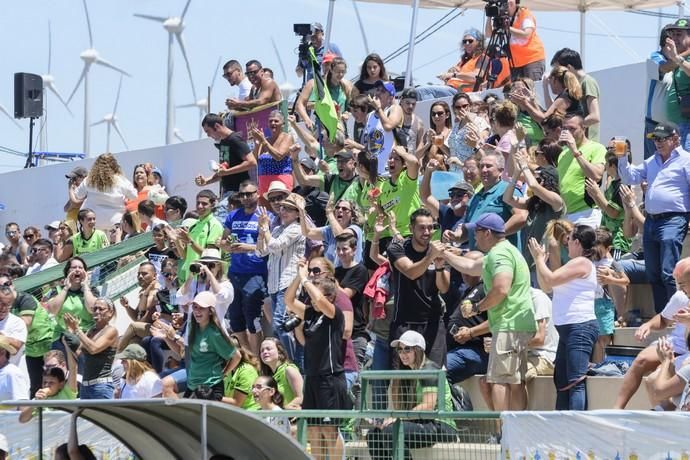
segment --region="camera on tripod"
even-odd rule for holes
[[[300,61],[309,61],[309,38],[314,32],[311,24],[301,24],[293,24],[293,30],[296,36],[301,36],[300,45],[299,43],[298,52]]]
[[[510,27],[511,20],[511,16],[508,9],[508,0],[484,0],[487,4],[485,7],[485,16],[492,19],[494,30],[501,29],[506,29]],[[519,5],[519,0],[515,3]]]

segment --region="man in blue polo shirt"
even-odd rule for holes
[[[509,241],[520,250],[519,229],[524,226],[528,215],[527,211],[514,208],[504,202],[502,196],[507,187],[515,187],[515,183],[500,180],[505,166],[505,159],[500,153],[487,152],[480,162],[480,171],[483,188],[473,196],[469,203],[465,216],[464,223],[474,223],[484,214],[492,212],[498,214],[505,222],[505,232]],[[468,239],[470,251],[477,248],[474,235],[474,230],[468,230],[464,224],[454,232],[463,241]],[[522,196],[521,190],[515,188],[515,196]]]
[[[240,183],[238,195],[243,207],[229,213],[224,224],[224,235],[220,245],[225,251],[232,254],[228,275],[234,290],[234,299],[228,310],[231,328],[238,338],[242,346],[258,355],[261,338],[261,311],[264,300],[268,295],[266,290],[267,272],[267,264],[266,259],[255,255],[256,243],[258,236],[258,217],[257,206],[259,197],[257,185],[251,180]]]

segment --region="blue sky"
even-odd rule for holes
[[[318,21],[326,24],[328,0],[193,0],[186,17],[184,34],[198,97],[203,97],[213,76],[212,111],[222,110],[224,99],[236,93],[214,70],[219,57],[224,61],[233,57],[243,63],[253,58],[274,69],[279,83],[286,81],[271,43],[274,38],[291,84],[300,85],[294,70],[298,40],[292,32],[292,24]],[[118,110],[119,123],[131,150],[164,144],[167,35],[160,24],[134,17],[134,13],[168,16],[179,16],[187,0],[87,0],[96,48],[103,58],[131,73],[133,77],[124,79]],[[13,76],[14,72],[46,73],[48,56],[48,22],[52,28],[52,75],[61,94],[68,98],[80,75],[83,66],[78,54],[88,47],[88,34],[81,0],[25,0],[4,2],[0,23],[0,40],[3,44],[0,64],[0,103],[13,114]],[[659,24],[656,18],[621,12],[596,12],[587,14],[586,70],[594,70],[642,61],[656,46]],[[415,52],[415,78],[417,83],[436,82],[435,76],[455,63],[459,55],[458,43],[463,30],[482,26],[482,11],[468,11],[418,46]],[[411,7],[358,3],[371,51],[385,56],[407,41]],[[49,98],[48,151],[79,152],[82,148],[83,92],[81,88],[71,102],[72,118],[51,92]],[[332,38],[339,46],[349,64],[348,75],[355,76],[366,53],[351,0],[336,0]],[[536,13],[539,33],[547,48],[547,61],[556,49],[567,46],[579,49],[579,13]],[[119,79],[118,74],[104,67],[93,66],[91,73],[91,122],[96,122],[113,109]],[[0,146],[25,152],[28,148],[28,120],[20,120],[22,131],[0,113]],[[174,95],[176,105],[193,102],[189,81],[181,54],[176,46]],[[177,109],[176,126],[187,141],[197,138],[199,118],[197,109]],[[418,32],[442,17],[449,10],[423,9],[419,15]],[[92,156],[105,150],[105,125],[99,125],[91,130]],[[23,166],[23,159],[0,152],[0,173]],[[403,72],[406,59],[405,54],[386,65],[392,72]],[[111,151],[125,150],[113,133]],[[679,11],[674,7],[662,11],[675,14]],[[610,38],[617,33],[621,39]]]

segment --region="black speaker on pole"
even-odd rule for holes
[[[26,73],[14,73],[14,117],[18,119],[23,118],[40,118],[43,114],[43,83],[41,75]]]

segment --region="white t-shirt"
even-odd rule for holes
[[[38,263],[33,264],[27,271],[27,275],[33,274],[54,266],[59,264],[58,263],[53,257],[51,257],[44,263],[46,264],[41,265]]]
[[[7,400],[29,400],[29,381],[25,374],[16,365],[9,363],[0,370],[0,401]]]
[[[530,288],[533,302],[535,321],[546,319],[547,321],[545,335],[544,345],[540,347],[528,349],[528,355],[541,357],[552,363],[555,361],[559,336],[552,320],[552,304],[551,300],[541,289]]]
[[[125,200],[137,198],[138,192],[131,182],[121,175],[116,175],[111,190],[103,192],[87,185],[88,177],[79,185],[75,191],[75,195],[79,200],[87,199],[81,208],[91,208],[96,213],[96,228],[102,230],[107,230],[115,224],[120,222],[125,211]]]
[[[27,328],[25,322],[19,317],[11,313],[9,313],[5,319],[0,321],[0,332],[7,337],[16,339],[22,342],[22,345],[15,355],[10,358],[10,362],[18,367],[24,354],[25,344],[27,337]]]
[[[674,321],[673,316],[682,308],[686,308],[690,302],[690,299],[681,291],[677,291],[669,300],[661,313],[662,317],[670,321]],[[672,331],[669,336],[671,342],[675,353],[682,355],[688,352],[686,337],[686,327],[681,323],[676,323]]]
[[[133,385],[127,383],[125,377],[121,381],[121,390],[120,399],[148,399],[159,396],[162,392],[161,380],[156,372],[150,371],[146,371],[141,377],[137,383]]]
[[[237,86],[238,86],[238,98],[241,102],[242,101],[246,100],[249,95],[252,88],[252,84],[246,76]]]
[[[284,416],[272,416],[264,418],[265,423],[271,426],[278,431],[283,433],[289,436],[291,435],[290,422],[288,417]],[[272,410],[275,411],[282,411],[281,407],[277,407]]]

